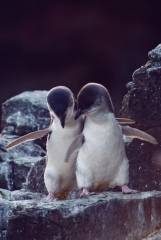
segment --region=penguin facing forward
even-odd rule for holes
[[[119,124],[115,117],[114,113],[114,109],[109,92],[105,87],[99,84],[93,83],[89,83],[82,88],[79,93],[77,98],[78,110],[77,109],[76,119],[79,119],[79,115],[85,115],[85,119],[84,128],[82,133],[84,138],[77,157],[76,170],[76,175],[78,188],[82,190],[81,196],[89,194],[89,191],[103,191],[108,187],[112,188],[118,186],[120,187],[123,193],[135,193],[138,191],[133,190],[128,187],[129,177],[129,162],[126,155],[124,142],[123,139],[122,129]]]
[[[69,192],[74,187],[76,182],[75,177],[75,163],[74,158],[72,155],[73,160],[66,161],[66,156],[68,151],[68,156],[70,159],[70,154],[68,150],[71,144],[77,137],[82,131],[82,123],[81,119],[75,120],[75,100],[73,94],[69,88],[63,86],[59,86],[50,90],[47,97],[47,102],[51,117],[50,133],[49,133],[46,146],[47,150],[47,163],[44,174],[44,179],[45,183],[48,193],[48,199],[62,199],[66,198]]]

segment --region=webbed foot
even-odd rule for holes
[[[83,188],[80,194],[80,198],[89,196],[97,194],[94,192],[89,192],[88,189],[84,188]]]
[[[49,192],[47,198],[45,198],[49,201],[54,201],[58,199],[54,196],[54,193],[50,192]]]
[[[138,191],[136,190],[131,189],[126,185],[122,185],[124,186],[121,186],[122,193],[127,194],[138,193]]]

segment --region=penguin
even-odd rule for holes
[[[12,141],[5,146],[7,150],[14,147],[26,142],[40,138],[45,137],[43,136],[48,135],[47,139],[46,148],[47,152],[46,155],[46,166],[44,174],[44,180],[48,193],[48,200],[61,199],[65,199],[70,191],[76,185],[75,168],[75,160],[77,155],[77,151],[73,151],[70,155],[70,146],[73,141],[79,136],[82,131],[83,125],[83,119],[81,118],[75,121],[76,107],[76,102],[73,94],[71,90],[64,86],[58,86],[53,88],[48,92],[47,99],[47,104],[50,114],[51,119],[49,127],[44,129],[32,132],[18,138]]]
[[[62,199],[66,198],[68,194],[74,187],[76,183],[75,174],[75,159],[72,155],[73,159],[74,160],[66,161],[66,155],[71,144],[79,135],[82,131],[82,119],[75,120],[75,101],[74,96],[71,90],[64,86],[59,86],[51,89],[48,94],[47,98],[47,102],[51,117],[50,133],[48,136],[46,145],[47,153],[47,162],[44,174],[44,180],[48,193],[48,199]],[[67,155],[70,157],[70,154]]]
[[[79,120],[79,116],[84,115],[85,119],[84,128],[82,132],[83,137],[81,139],[81,144],[78,140],[80,149],[76,161],[76,176],[78,188],[82,190],[80,196],[88,195],[90,192],[94,192],[106,190],[108,188],[120,187],[123,194],[134,193],[138,191],[128,188],[129,176],[129,162],[125,150],[125,145],[123,139],[123,131],[130,136],[129,131],[129,127],[121,127],[119,123],[115,118],[114,109],[110,95],[107,89],[103,85],[95,83],[89,83],[83,87],[78,94],[77,101],[77,107],[78,105],[77,113],[75,118]],[[157,141],[152,136],[148,135],[152,144],[157,144]],[[132,134],[135,138],[135,133],[138,138],[138,130],[133,129]],[[142,139],[146,138],[147,134],[141,131]]]

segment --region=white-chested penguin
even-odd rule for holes
[[[137,191],[130,189],[127,185],[129,181],[129,162],[126,155],[124,142],[123,137],[122,130],[118,122],[115,117],[114,112],[113,105],[109,94],[106,88],[99,84],[93,83],[89,83],[82,88],[79,93],[77,99],[78,109],[76,118],[83,114],[86,117],[83,130],[84,142],[80,148],[77,158],[76,168],[76,172],[77,184],[82,191],[81,195],[88,195],[89,191],[101,191],[107,189],[108,187],[112,188],[118,186],[121,188],[123,193],[132,193]]]
[[[82,124],[81,119],[75,120],[75,100],[73,94],[69,88],[63,86],[59,86],[50,90],[47,99],[48,106],[50,113],[52,121],[50,128],[50,132],[48,136],[47,143],[46,148],[47,146],[47,163],[46,168],[44,174],[44,179],[46,187],[48,191],[48,197],[51,199],[57,198],[62,199],[66,197],[69,192],[75,185],[75,161],[73,160],[66,161],[67,152],[69,157],[70,157],[68,150],[71,144],[77,137],[81,133],[82,129]]]

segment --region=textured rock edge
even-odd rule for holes
[[[132,239],[139,240],[161,227],[161,192],[154,191],[150,192],[145,192],[129,195],[124,195],[121,193],[116,193],[108,192],[82,199],[71,200],[52,202],[48,202],[44,199],[38,201],[34,200],[14,201],[0,200],[0,216],[4,220],[0,222],[0,239],[8,239],[12,240],[27,239],[44,239],[48,240],[53,239],[87,239],[102,239],[100,240],[109,239],[117,239],[121,240],[128,239],[128,240]],[[2,216],[2,211],[4,214],[4,209],[6,209],[5,214]]]

